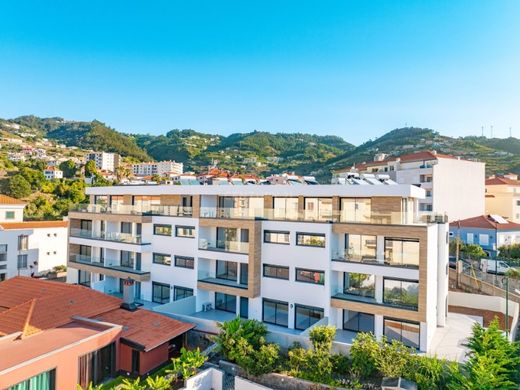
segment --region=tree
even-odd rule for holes
[[[484,251],[480,245],[474,244],[466,244],[461,247],[460,251],[466,256],[470,259],[471,259],[475,260],[483,257],[487,257],[487,255]]]
[[[63,174],[65,178],[71,178],[75,176],[76,172],[76,165],[73,160],[68,160],[63,162],[59,165],[59,169],[63,171]]]
[[[19,199],[28,197],[32,192],[30,183],[20,174],[16,174],[9,179],[8,188],[9,195]]]
[[[97,173],[97,168],[94,160],[89,160],[85,165],[84,169],[85,173],[85,177],[92,177],[96,175]]]
[[[192,376],[196,374],[198,368],[203,365],[207,358],[203,355],[202,355],[198,347],[196,350],[190,351],[189,352],[185,347],[181,348],[181,353],[179,357],[172,359],[172,369],[166,371],[167,373],[176,375],[181,372],[181,377],[185,380]]]
[[[44,182],[46,181],[45,177],[42,171],[26,167],[22,167],[19,171],[19,174],[23,176],[31,186],[32,190],[39,190]]]

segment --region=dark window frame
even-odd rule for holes
[[[154,224],[153,227],[153,233],[154,235],[171,237],[173,232],[172,225],[170,224]],[[157,229],[159,228],[160,229],[164,228],[167,229],[169,228],[169,234],[163,233],[158,233]]]
[[[360,324],[360,319],[359,315],[368,316],[372,317],[372,329],[374,329],[370,332],[374,334],[375,330],[375,315],[370,313],[366,313],[353,310],[348,310],[344,309],[343,311],[342,324],[342,329],[345,330],[355,332],[366,332],[366,330],[360,330],[359,322]],[[346,321],[345,320],[345,315],[348,311],[358,313],[357,322],[357,330],[352,328],[346,328],[345,325]]]
[[[417,322],[408,320],[404,320],[399,318],[389,317],[384,316],[383,319],[383,335],[387,336],[386,335],[386,328],[385,323],[387,320],[401,323],[413,325],[418,327],[418,342],[417,346],[414,346],[406,345],[412,348],[416,348],[418,350],[420,349],[421,335],[421,331],[420,322]],[[402,340],[402,328],[401,330],[400,337],[400,341],[404,343]]]
[[[239,263],[237,262],[222,260],[216,260],[215,263],[215,278],[218,279],[232,281],[236,282],[238,281],[239,273]],[[230,265],[234,265],[235,269],[235,276],[234,278],[230,277],[221,277],[218,275],[224,275],[221,273],[219,274],[219,264],[221,264],[224,263],[226,272],[224,273],[229,276],[229,273]]]
[[[288,302],[272,299],[267,298],[263,298],[262,301],[262,322],[269,324],[270,324],[283,327],[288,328],[289,320],[289,304]],[[271,303],[275,305],[275,320],[274,322],[265,320],[265,306],[264,306],[266,302]],[[287,306],[287,316],[286,320],[287,324],[279,323],[277,321],[278,305]]]
[[[171,298],[170,293],[171,287],[169,284],[165,283],[156,282],[152,282],[152,302],[156,303],[163,304],[171,302]],[[155,287],[161,287],[161,298],[160,300],[156,300],[155,295]],[[168,293],[167,296],[167,302],[166,299],[164,293],[163,295],[164,289],[166,289]]]
[[[326,246],[326,234],[322,233],[316,233],[300,232],[296,232],[295,237],[296,237],[295,244],[296,246],[300,246],[318,248],[325,248]],[[316,245],[299,243],[299,237],[301,236],[307,236],[318,237],[323,238],[323,245]]]
[[[321,315],[320,321],[324,316],[324,308],[315,307],[311,306],[298,304],[294,304],[294,329],[300,330],[304,330],[307,329],[315,323],[319,321],[319,320],[311,324],[309,320],[309,326],[302,328],[297,327],[298,322],[297,320],[298,312],[298,308],[316,312],[321,312],[322,316]],[[311,318],[310,316],[307,318]]]
[[[181,225],[175,225],[175,237],[182,238],[195,238],[195,226]],[[192,234],[194,235],[179,235],[179,229],[188,229],[192,230]]]
[[[172,262],[171,263],[172,258],[171,254],[170,254],[154,252],[152,254],[152,260],[153,264],[165,265],[166,266],[171,266]],[[169,263],[156,261],[156,256],[158,256],[169,257],[170,259]]]
[[[407,310],[409,310],[418,311],[419,303],[419,281],[417,280],[410,280],[397,278],[387,277],[383,277],[383,304],[392,307],[401,308]],[[409,283],[413,283],[417,285],[417,306],[414,306],[396,303],[388,302],[385,298],[385,282],[388,281],[393,281]],[[401,292],[402,290],[402,284],[401,286]]]
[[[174,258],[174,263],[176,267],[184,268],[189,269],[194,269],[194,265],[195,261],[194,257],[175,255]],[[187,265],[188,262],[191,262],[191,266]]]
[[[229,312],[236,314],[236,310],[237,310],[236,306],[236,302],[237,296],[235,295],[228,294],[219,292],[215,292],[215,309],[218,310]],[[217,297],[219,294],[224,296],[226,298],[224,307],[219,306],[218,308],[217,305]],[[228,297],[233,297],[235,302],[235,306],[233,310],[232,310],[227,307],[228,305]]]
[[[194,295],[194,289],[181,286],[174,285],[173,297],[173,301],[175,301],[189,297]],[[184,292],[184,294],[183,298],[178,298],[176,294],[180,291]],[[192,294],[189,295],[186,295],[187,292]]]
[[[325,283],[325,271],[321,270],[308,269],[304,268],[295,268],[295,282],[307,283],[310,284],[315,285],[319,285],[323,286]],[[305,280],[300,280],[298,279],[299,271],[303,271],[307,272],[316,273],[322,274],[322,282],[317,282]]]
[[[286,266],[282,266],[270,264],[263,264],[263,277],[276,279],[285,280],[289,280],[290,278],[290,267]],[[270,267],[271,268],[276,269],[276,276],[266,274],[266,267]],[[280,276],[278,271],[280,271],[281,270],[287,271],[287,277]]]
[[[263,233],[263,242],[265,243],[281,245],[290,245],[290,231],[272,230],[264,230]],[[288,242],[280,242],[267,240],[267,235],[271,235],[269,234],[283,234],[288,236],[287,241]]]

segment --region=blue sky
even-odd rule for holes
[[[520,0],[423,1],[267,1],[19,1],[0,2],[0,118],[29,114],[84,120],[99,119],[121,131],[159,134],[173,128],[188,128],[224,134],[240,131],[260,130],[289,132],[297,131],[339,135],[355,145],[404,124],[433,128],[447,135],[480,134],[483,125],[488,136],[492,124],[496,136],[506,137],[512,125],[514,135],[520,135]]]

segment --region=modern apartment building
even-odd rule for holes
[[[162,176],[177,175],[181,175],[183,172],[183,163],[179,163],[174,161],[162,161],[160,162],[149,162],[134,164],[132,166],[132,171],[135,176],[148,176],[157,175]]]
[[[0,195],[0,281],[16,276],[40,276],[52,270],[54,266],[66,265],[67,259],[68,221],[23,221],[24,202],[4,195]]]
[[[389,157],[383,154],[376,155],[374,161],[354,165],[350,168],[334,172],[333,181],[340,182],[354,173],[367,174],[382,174],[387,175],[393,180],[400,184],[410,184],[423,188],[427,195],[418,202],[420,212],[431,212],[447,214],[450,221],[468,218],[484,214],[485,176],[485,163],[461,159],[457,157],[438,153],[434,151],[424,151],[395,157]]]
[[[485,180],[485,209],[486,214],[493,214],[502,216],[512,222],[520,223],[520,180],[518,180],[518,175],[510,173],[502,176],[492,176]]]
[[[91,160],[95,161],[97,169],[105,171],[114,172],[116,168],[120,166],[120,156],[114,153],[100,152],[95,152],[87,154],[87,161],[91,161]]]
[[[383,182],[378,185],[365,182],[351,185],[318,185],[176,186],[160,185],[97,187],[86,188],[92,204],[80,206],[70,211],[68,282],[82,284],[110,294],[121,294],[123,280],[130,278],[136,281],[134,296],[139,303],[157,310],[197,320],[226,320],[238,316],[264,321],[271,331],[304,336],[309,327],[317,323],[335,325],[338,329],[337,342],[350,343],[357,331],[372,331],[378,337],[384,334],[390,339],[398,339],[422,351],[427,350],[437,327],[444,325],[447,313],[448,224],[438,218],[428,218],[417,213],[417,204],[425,195],[424,190],[415,186]]]

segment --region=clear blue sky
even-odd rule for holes
[[[515,136],[520,136],[520,0],[347,1],[217,1],[31,1],[18,0],[0,2],[0,118],[29,114],[84,120],[99,119],[121,131],[161,133],[173,128],[188,128],[224,134],[257,129],[271,131],[299,131],[339,135],[356,144],[405,124],[433,128],[449,135],[480,134],[481,126],[494,126],[496,136],[507,136],[511,125]]]

